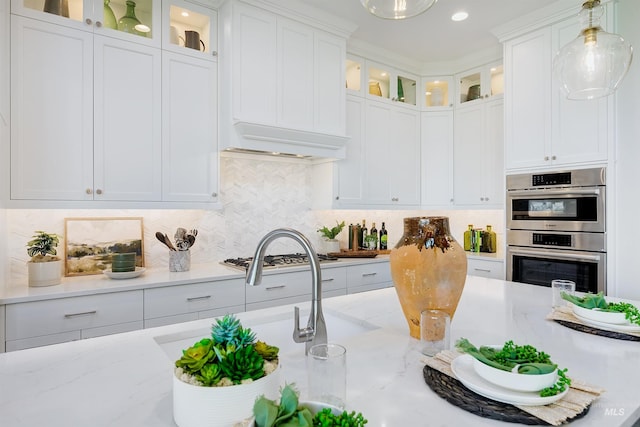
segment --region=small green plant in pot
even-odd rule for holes
[[[325,251],[329,253],[330,252],[339,252],[340,250],[339,242],[336,238],[345,226],[345,222],[343,221],[339,224],[336,220],[336,226],[331,228],[325,226],[317,230],[325,239]]]
[[[59,236],[41,231],[36,231],[35,234],[27,244],[27,252],[31,259],[27,264],[29,276],[29,286],[47,286],[56,285],[61,282],[62,268],[62,261],[57,255],[57,247],[59,243]]]
[[[233,315],[227,315],[213,323],[210,336],[202,339],[183,351],[181,357],[175,361],[173,388],[174,420],[179,427],[192,427],[206,425],[231,425],[251,416],[253,403],[260,395],[277,396],[280,385],[279,372],[278,348],[259,340],[251,329],[243,327],[239,320]]]

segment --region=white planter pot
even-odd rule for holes
[[[334,239],[325,239],[324,242],[324,247],[325,253],[335,253],[340,252],[340,244],[338,240]]]
[[[179,427],[228,427],[252,417],[254,401],[261,395],[273,400],[278,399],[281,385],[280,376],[281,369],[279,366],[274,372],[252,383],[225,387],[202,387],[184,383],[173,374],[173,404],[174,420]]]
[[[42,262],[27,262],[28,272],[28,282],[30,287],[35,287],[50,286],[60,284],[62,275],[62,260],[56,260],[58,261]]]

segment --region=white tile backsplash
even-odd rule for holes
[[[402,219],[409,216],[449,215],[452,232],[458,241],[462,241],[462,234],[469,223],[481,228],[491,223],[497,231],[500,245],[504,228],[503,210],[406,211],[386,210],[334,210],[312,211],[312,172],[308,162],[286,161],[265,161],[259,158],[234,156],[220,158],[221,182],[220,195],[223,205],[222,210],[180,210],[158,209],[117,210],[97,209],[0,209],[0,237],[6,243],[0,247],[0,276],[12,281],[26,282],[26,243],[37,229],[63,235],[65,217],[117,217],[130,216],[143,217],[146,266],[168,268],[168,249],[155,239],[155,232],[160,231],[172,236],[178,227],[199,229],[196,243],[192,250],[192,263],[217,262],[229,257],[252,256],[256,245],[263,235],[275,228],[286,227],[297,229],[308,236],[318,251],[322,251],[321,237],[316,230],[324,225],[333,226],[336,220],[354,224],[366,219],[368,227],[375,221],[378,230],[384,220],[388,231],[390,249],[402,235]],[[270,246],[269,253],[301,252],[302,248],[291,239],[279,239]],[[346,230],[339,235],[343,248],[349,244]],[[64,254],[62,244],[59,253]]]

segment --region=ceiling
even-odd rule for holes
[[[508,22],[523,15],[553,3],[558,0],[438,0],[434,6],[422,14],[412,18],[401,20],[386,20],[373,16],[361,5],[360,0],[301,0],[301,2],[351,21],[358,26],[352,37],[393,52],[416,61],[425,62],[453,61],[474,53],[495,47],[499,41],[489,32],[495,27]],[[469,18],[461,22],[453,22],[450,18],[453,13],[463,9],[469,13]],[[581,0],[576,0],[576,13],[580,10]]]

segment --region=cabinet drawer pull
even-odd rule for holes
[[[372,273],[362,273],[362,277],[374,276],[378,274],[375,272]]]
[[[322,279],[321,282],[330,282],[336,280],[333,278],[329,278],[325,279]]]
[[[77,313],[65,314],[64,317],[67,318],[72,318],[81,316],[92,315],[97,313],[97,310],[94,310],[90,311]]]
[[[276,286],[266,287],[266,290],[269,291],[274,290],[281,289],[286,287],[286,285],[280,285]]]
[[[489,269],[474,268],[475,271],[485,272],[487,273],[491,273],[491,270]]]
[[[187,300],[189,302],[200,300],[204,300],[212,298],[211,297],[211,295],[205,295],[207,296],[192,297],[188,297]]]

